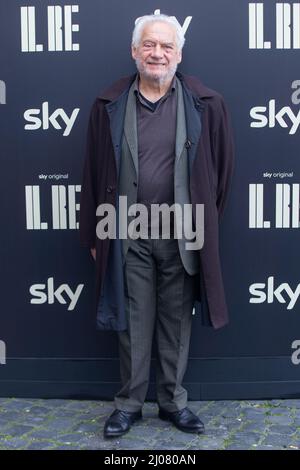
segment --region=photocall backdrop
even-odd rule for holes
[[[300,174],[299,136],[300,114],[300,2],[228,0],[123,0],[76,0],[72,2],[52,0],[0,0],[0,77],[1,233],[0,396],[105,398],[110,399],[119,388],[119,363],[116,333],[97,331],[93,307],[94,285],[94,263],[88,251],[80,247],[78,229],[80,190],[88,119],[91,106],[98,93],[118,78],[135,72],[135,66],[130,54],[131,35],[135,20],[142,15],[157,12],[174,15],[187,32],[180,71],[199,77],[205,85],[223,94],[231,116],[235,137],[236,163],[232,188],[226,211],[220,227],[223,272],[231,322],[226,328],[216,331],[200,326],[200,319],[194,316],[189,365],[184,382],[191,399],[240,399],[245,398],[300,397],[300,345],[299,196]],[[154,354],[148,398],[155,398],[154,375]]]

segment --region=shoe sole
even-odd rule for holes
[[[161,420],[170,422],[178,429],[184,432],[197,434],[201,434],[205,433],[205,429],[192,429],[188,428],[180,427],[173,422],[170,418],[164,415],[159,413],[159,417]]]
[[[129,429],[125,431],[120,433],[110,433],[108,434],[104,433],[104,438],[110,438],[119,437],[127,433],[130,429]]]
[[[120,432],[110,433],[108,434],[104,432],[104,434],[103,432],[104,438],[110,438],[119,437],[125,434],[130,431],[131,426],[135,424],[138,421],[142,419],[142,416],[136,418],[132,424],[131,423],[130,428],[125,431]]]

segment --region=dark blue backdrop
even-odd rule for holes
[[[260,398],[300,396],[300,367],[298,354],[291,344],[300,337],[300,314],[297,287],[299,283],[299,224],[293,227],[288,215],[299,221],[299,133],[297,119],[299,110],[300,4],[292,1],[285,4],[285,18],[275,0],[252,2],[244,0],[162,0],[158,2],[150,0],[74,0],[73,6],[68,2],[0,0],[0,149],[2,174],[0,190],[1,212],[1,292],[0,343],[7,359],[0,358],[0,396],[83,397],[111,398],[119,386],[119,369],[117,343],[114,332],[96,332],[93,308],[94,284],[94,266],[89,252],[79,247],[78,224],[80,187],[88,116],[92,102],[99,91],[121,76],[133,73],[135,66],[130,55],[131,34],[136,18],[160,8],[162,13],[175,15],[181,24],[190,16],[180,71],[199,77],[206,85],[222,93],[230,111],[235,134],[236,166],[231,195],[221,227],[221,255],[231,323],[222,330],[214,331],[201,327],[199,319],[195,317],[188,370],[184,381],[192,399]],[[258,220],[263,209],[263,221],[269,221],[270,228],[261,228],[249,221],[250,215]],[[250,204],[249,185],[257,189]],[[262,34],[271,47],[261,48]],[[280,213],[285,218],[286,228],[280,228]],[[280,194],[282,184],[287,195],[283,203]],[[153,398],[154,387],[152,382],[148,397]]]

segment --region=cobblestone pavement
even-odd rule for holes
[[[125,450],[147,449],[175,450],[226,449],[300,449],[300,400],[242,401],[206,401],[190,402],[189,406],[201,419],[205,424],[207,432],[203,435],[186,434],[178,430],[170,423],[160,420],[157,416],[157,404],[148,402],[143,407],[143,420],[134,424],[128,433],[119,438],[103,439],[103,426],[107,417],[114,410],[112,402],[53,399],[28,399],[0,398],[0,449],[56,449]]]

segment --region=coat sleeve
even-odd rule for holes
[[[80,202],[79,229],[80,239],[81,246],[85,247],[94,248],[96,245],[96,224],[97,186],[97,158],[99,119],[97,100],[95,100],[90,112],[90,114],[86,139],[86,151],[83,169]]]
[[[218,126],[214,129],[212,154],[214,171],[214,177],[216,188],[216,203],[219,216],[219,220],[222,217],[228,196],[233,173],[234,163],[234,141],[230,115],[222,96],[220,94],[220,99],[218,104],[216,121]]]

